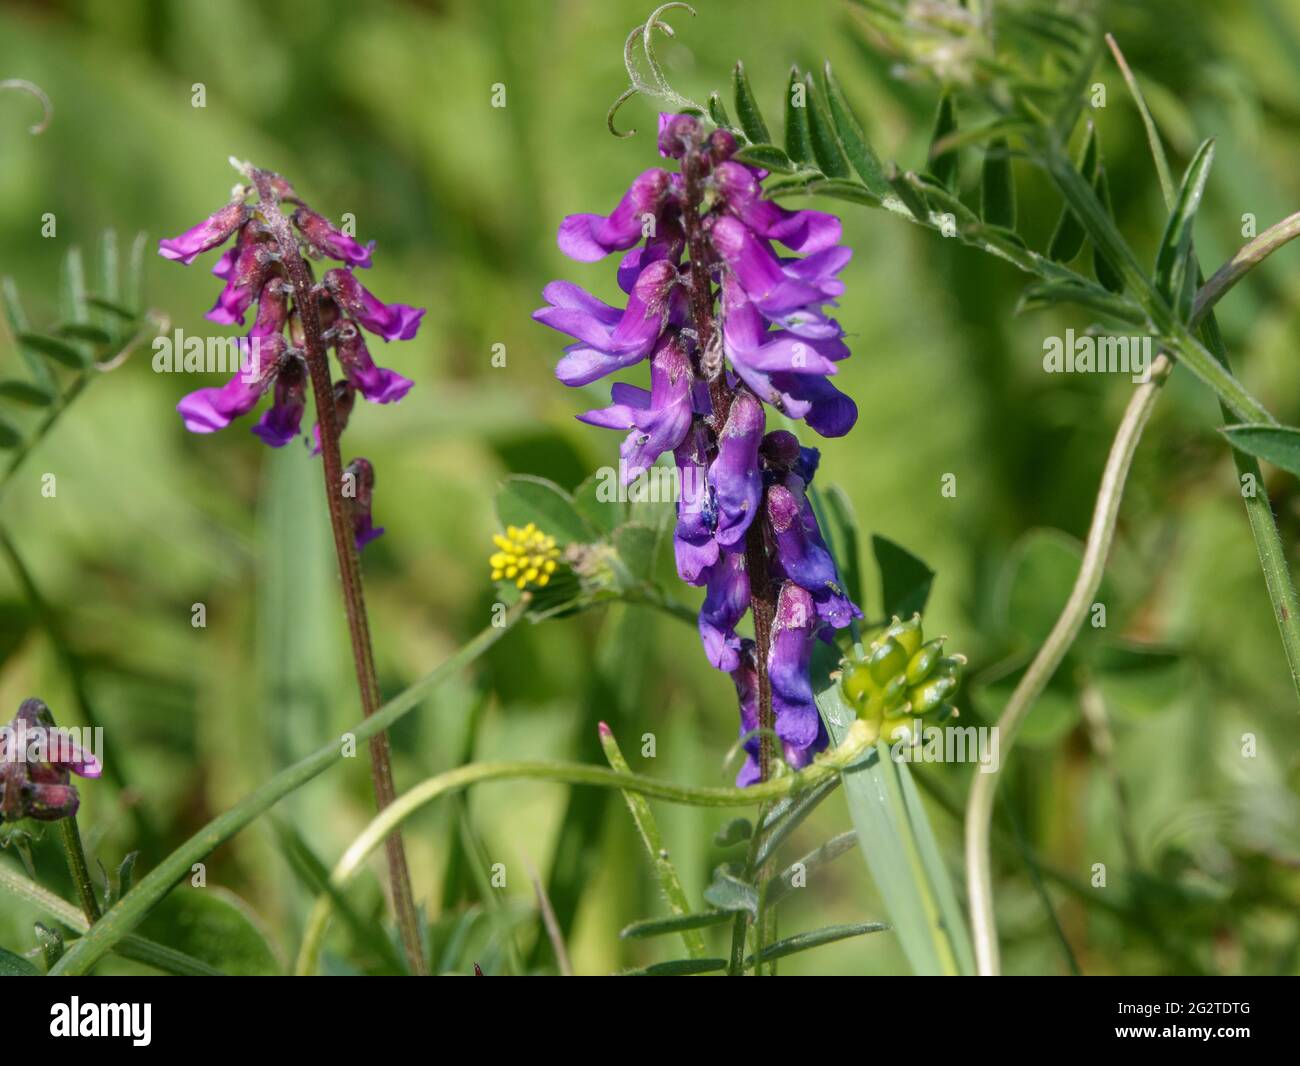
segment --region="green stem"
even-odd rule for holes
[[[363,714],[369,717],[378,709],[382,697],[374,660],[359,559],[348,504],[343,494],[343,471],[339,444],[340,428],[336,414],[326,344],[322,335],[317,292],[310,272],[299,251],[298,242],[284,214],[269,172],[250,167],[248,173],[257,188],[260,212],[276,243],[294,292],[294,308],[303,330],[303,349],[315,400],[324,486],[338,565],[347,625]],[[428,972],[404,847],[400,836],[394,835],[386,844],[393,910],[412,972],[423,977]],[[396,796],[388,735],[381,730],[369,736],[373,786],[378,809],[384,809]]]
[[[647,850],[663,895],[673,914],[677,916],[686,916],[692,913],[688,898],[662,839],[657,823],[644,796],[632,790],[623,790],[622,794]],[[599,726],[600,741],[607,760],[614,771],[630,775],[631,771],[612,732],[602,721]],[[703,937],[697,928],[684,928],[680,934],[690,958],[703,958],[707,953]]]
[[[75,888],[88,924],[92,925],[102,917],[85,855],[75,813],[59,821],[61,841]]]
[[[50,975],[79,975],[87,973],[99,959],[125,936],[189,873],[192,864],[201,860],[282,799],[343,759],[345,746],[342,738],[331,742],[277,774],[229,810],[212,820],[161,862],[96,923],[65,955]],[[415,708],[432,689],[484,653],[518,622],[532,597],[526,597],[508,611],[501,626],[488,626],[438,667],[350,729],[343,737],[358,741],[365,740],[387,728]]]
[[[521,761],[473,764],[442,773],[414,787],[377,815],[346,850],[330,876],[335,889],[345,887],[387,835],[424,806],[441,797],[490,780],[525,779],[626,790],[677,803],[711,808],[746,807],[807,789],[835,776],[858,759],[871,745],[870,729],[865,722],[854,722],[844,742],[805,769],[744,788],[687,786],[583,764],[542,761]],[[314,974],[333,906],[329,894],[320,895],[309,918],[296,969],[299,974]]]
[[[1148,381],[1136,388],[1117,430],[1104,470],[1078,576],[1060,616],[1012,694],[997,724],[1003,753],[998,767],[991,773],[974,775],[967,805],[965,833],[965,852],[972,931],[979,972],[983,975],[997,974],[1000,968],[989,856],[989,837],[996,786],[1020,724],[1064,658],[1086,616],[1099,587],[1113,537],[1124,486],[1133,457],[1160,390],[1173,365],[1163,353],[1154,361]],[[1300,610],[1286,606],[1297,601],[1270,509],[1267,521],[1252,512],[1252,523],[1261,546],[1261,560],[1277,610],[1294,678],[1300,658]],[[1293,216],[1267,231],[1253,243],[1252,266],[1300,234]],[[1201,287],[1188,328],[1207,320],[1214,305],[1245,272],[1232,271],[1229,283]],[[1277,546],[1265,559],[1264,543]]]
[[[80,934],[84,934],[90,926],[81,910],[42,886],[5,866],[0,865],[0,889],[35,908],[54,920]],[[164,972],[182,976],[225,976],[220,970],[200,960],[171,948],[135,935],[126,935],[114,946],[113,951],[119,956],[146,964]]]

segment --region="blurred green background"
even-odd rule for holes
[[[634,100],[619,118],[643,132],[621,141],[605,132],[605,110],[623,88],[622,42],[651,6],[634,0],[379,2],[6,1],[0,4],[0,77],[36,81],[55,104],[51,128],[33,138],[34,100],[0,94],[0,272],[13,278],[36,325],[55,321],[60,262],[73,244],[92,256],[101,230],[174,236],[218,207],[235,181],[230,155],[282,172],[319,212],[356,215],[358,237],[379,242],[368,285],[383,298],[429,308],[417,339],[373,352],[418,384],[400,406],[358,406],[342,443],[376,466],[375,520],[388,528],[364,560],[382,686],[395,695],[487,623],[494,595],[486,569],[498,482],[509,472],[540,474],[570,488],[617,457],[617,436],[576,424],[574,414],[605,402],[605,384],[569,391],[551,376],[562,338],[529,320],[547,280],[565,276],[613,299],[612,268],[564,261],[552,239],[564,213],[609,210],[635,173],[655,164],[653,106]],[[1088,633],[1032,716],[1002,782],[996,875],[1007,972],[1065,973],[1069,964],[1032,872],[1085,973],[1300,971],[1300,719],[1212,397],[1180,372],[1166,389],[1134,465],[1106,590],[1107,629]],[[152,372],[146,349],[90,386],[4,492],[0,518],[52,612],[62,651],[9,565],[0,566],[0,705],[6,718],[26,695],[42,695],[63,725],[83,724],[68,656],[124,783],[82,784],[82,834],[107,870],[137,848],[147,868],[216,813],[359,717],[318,470],[300,446],[270,452],[240,423],[216,437],[189,436],[172,408],[195,380]],[[863,528],[903,543],[938,571],[926,623],[973,660],[963,716],[990,721],[1066,596],[1111,433],[1132,387],[1124,377],[1044,375],[1042,337],[1089,325],[1082,312],[1012,314],[1025,279],[1011,267],[857,205],[830,202],[855,250],[839,315],[855,352],[838,379],[862,411],[850,437],[824,443],[820,479],[845,488]],[[398,790],[467,758],[599,757],[593,723],[609,720],[635,770],[702,785],[727,782],[737,717],[730,680],[707,667],[692,628],[646,609],[615,607],[517,630],[393,731]],[[614,794],[508,782],[422,812],[405,834],[419,900],[439,918],[438,950],[463,933],[447,967],[551,968],[528,869],[547,881],[578,972],[601,973],[672,956],[675,944],[619,941],[619,927],[663,909],[627,812]],[[1105,5],[1103,19],[1138,70],[1179,172],[1201,136],[1218,137],[1218,156],[1195,236],[1207,274],[1241,243],[1244,213],[1264,227],[1300,207],[1300,3],[1278,0],[1233,4],[1162,1]],[[882,157],[921,165],[937,95],[901,80],[865,43],[848,3],[702,2],[660,52],[674,85],[701,100],[743,59],[770,122],[778,120],[787,68],[831,62]],[[211,856],[206,880],[246,901],[282,960],[293,958],[305,913],[304,850],[329,867],[374,810],[364,757],[318,779]],[[1224,301],[1220,319],[1239,376],[1286,424],[1300,421],[1300,251],[1286,249]],[[1101,64],[1108,105],[1097,113],[1119,223],[1136,248],[1153,255],[1164,213],[1137,116],[1112,63]],[[884,916],[859,856],[822,869],[783,911],[782,932]],[[199,336],[217,289],[209,255],[188,270],[149,256],[147,303]],[[694,902],[726,853],[712,842],[719,815],[655,804],[668,844]],[[906,964],[889,934],[836,944],[782,963],[785,973],[899,973]],[[960,876],[959,823],[970,767],[920,766],[936,827]],[[1020,214],[1032,245],[1045,247],[1059,207],[1042,175],[1019,168]],[[337,925],[327,961],[333,972],[382,971],[382,952]],[[849,824],[838,796],[796,833],[791,859]],[[35,913],[0,898],[0,945],[30,951]],[[1300,527],[1296,483],[1279,475],[1268,486],[1288,545]],[[53,838],[31,848],[39,879],[72,898]],[[379,865],[352,893],[365,920],[382,913]],[[186,936],[184,904],[150,920],[160,940]],[[20,372],[12,335],[0,341],[0,377]],[[504,891],[480,886],[491,863],[508,870]],[[1094,863],[1107,864],[1107,887],[1089,887]],[[41,474],[57,475],[57,497],[41,496]],[[639,756],[644,733],[656,735],[657,758]],[[207,628],[190,626],[194,603],[206,604]],[[940,496],[943,474],[957,475],[957,497]],[[1242,758],[1243,733],[1256,735],[1258,756]],[[41,237],[44,213],[57,216],[57,236]]]

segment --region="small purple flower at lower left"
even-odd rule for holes
[[[26,818],[42,821],[55,821],[75,815],[81,798],[71,781],[72,774],[85,778],[98,778],[103,770],[99,761],[76,743],[68,732],[57,727],[47,705],[39,699],[24,700],[12,721],[0,727],[0,822],[11,822]]]

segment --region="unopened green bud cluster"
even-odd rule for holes
[[[904,622],[895,616],[888,627],[872,642],[861,660],[842,660],[841,686],[846,700],[856,709],[858,717],[878,724],[881,738],[889,740],[914,717],[932,715],[940,721],[955,713],[951,701],[957,694],[966,660],[962,655],[945,656],[943,652],[944,636],[925,642],[919,613]]]

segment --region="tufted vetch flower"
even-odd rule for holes
[[[650,362],[650,390],[620,379],[611,386],[612,404],[577,416],[587,424],[628,431],[620,450],[627,479],[637,478],[665,452],[672,451],[679,487],[674,553],[681,580],[706,589],[698,629],[708,662],[733,678],[741,713],[741,732],[749,758],[737,779],[742,785],[760,779],[761,736],[774,731],[787,764],[802,767],[828,742],[812,696],[809,666],[813,645],[862,616],[847,595],[807,494],[819,457],[785,430],[768,431],[768,408],[829,438],[847,434],[857,420],[857,405],[830,382],[849,353],[840,324],[829,311],[845,291],[840,275],[853,253],[841,243],[840,221],[826,212],[789,210],[763,197],[765,173],[736,159],[737,137],[685,114],[660,116],[657,149],[680,170],[655,167],[637,176],[609,215],[571,214],[559,225],[558,247],[572,259],[589,264],[621,251],[616,280],[627,298],[623,306],[608,304],[568,280],[547,284],[535,320],[571,338],[555,370],[561,382],[575,388]],[[747,612],[767,620],[752,639],[740,632]]]
[[[77,788],[71,784],[71,774],[86,778],[98,778],[103,770],[97,759],[78,745],[66,731],[58,729],[44,701],[33,698],[24,701],[12,721],[0,728],[0,822],[10,822],[25,818],[43,821],[54,821],[75,815],[80,800]]]

